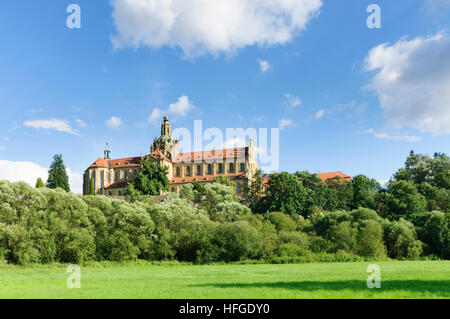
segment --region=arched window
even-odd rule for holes
[[[172,186],[172,192],[175,192],[176,191],[174,186],[173,188]]]
[[[199,165],[197,165],[197,175],[201,175],[201,166]]]
[[[128,171],[125,171],[125,180],[128,181]]]
[[[103,188],[104,186],[104,171],[101,171],[100,174],[100,188]]]
[[[109,182],[110,183],[114,182],[113,181],[114,176],[113,175],[113,171],[110,171]]]
[[[134,179],[136,179],[137,175],[137,170],[134,170]]]
[[[181,176],[181,172],[180,167],[177,167],[176,170],[176,176],[179,177]]]
[[[112,196],[112,192],[110,190],[109,192],[109,196]]]
[[[218,173],[221,174],[223,173],[223,167],[222,163],[219,163],[218,166]]]
[[[118,170],[115,174],[115,182],[119,181],[119,173]]]
[[[244,163],[240,163],[240,172],[244,172],[245,170],[245,164]]]
[[[96,188],[96,172],[94,171],[92,175],[93,183],[93,187],[95,191]]]
[[[187,176],[191,176],[191,168],[192,167],[188,166],[186,168],[186,174]]]
[[[210,164],[208,164],[207,171],[208,171],[208,175],[212,175],[212,168]]]
[[[229,171],[230,173],[234,173],[234,164],[233,163],[229,163]]]
[[[238,183],[236,187],[236,190],[237,194],[240,194],[241,190],[241,187],[239,183]]]
[[[120,190],[118,193],[118,196],[121,196],[122,195]]]

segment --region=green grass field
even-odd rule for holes
[[[96,266],[81,267],[81,289],[68,289],[66,283],[66,266],[40,266],[32,267],[10,266],[0,266],[0,298],[209,298],[430,298],[450,298],[450,261],[388,261],[376,263],[381,266],[381,289],[368,289],[366,283],[368,275],[366,268],[370,263],[323,263],[319,264],[253,265],[230,264],[226,265],[146,264],[100,264]]]

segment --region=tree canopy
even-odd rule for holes
[[[63,189],[68,192],[70,192],[69,179],[63,162],[62,155],[58,154],[53,156],[53,160],[48,173],[47,187],[53,189],[59,188]]]

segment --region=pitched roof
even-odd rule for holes
[[[233,158],[241,158],[245,157],[248,152],[248,147],[242,147],[238,148],[233,148],[216,150],[204,151],[195,152],[181,153],[175,156],[173,163],[193,162],[196,161],[211,160]]]
[[[179,177],[175,177],[170,180],[170,184],[182,184],[196,182],[200,183],[203,182],[210,182],[214,180],[218,175],[207,175],[205,176],[193,176]],[[245,177],[245,173],[231,173],[225,175],[231,179],[240,178],[241,178]]]
[[[121,167],[139,167],[141,163],[142,159],[141,157],[129,157],[127,158],[113,159],[108,162],[110,163],[112,168]]]
[[[338,176],[346,180],[352,180],[352,179],[349,175],[345,174],[340,171],[336,172],[322,173],[317,173],[317,175],[321,178],[323,182],[325,182],[329,179],[332,179],[337,177]]]
[[[90,168],[109,168],[108,161],[103,158],[98,158],[91,166],[90,164]]]

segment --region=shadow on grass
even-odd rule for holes
[[[191,286],[194,287],[235,288],[263,288],[286,289],[302,291],[312,291],[321,290],[328,291],[351,290],[357,292],[369,291],[365,281],[351,280],[344,280],[342,281],[327,281],[323,282],[313,281],[283,282],[243,283],[216,283],[197,285]],[[408,291],[418,293],[433,293],[441,297],[450,297],[450,281],[442,280],[431,281],[411,280],[391,280],[387,281],[381,281],[381,289],[370,289],[370,290],[383,292],[394,291]]]

